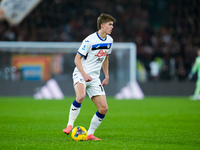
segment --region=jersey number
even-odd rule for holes
[[[103,86],[101,85],[99,85],[102,91],[104,91]]]

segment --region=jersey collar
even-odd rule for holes
[[[107,39],[107,35],[106,38],[103,39],[99,36],[98,31],[96,33],[99,39],[103,41],[105,41]]]

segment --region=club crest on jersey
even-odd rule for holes
[[[97,53],[99,54],[94,55],[98,57],[107,56],[108,52],[106,50],[105,52],[102,50],[101,50]]]

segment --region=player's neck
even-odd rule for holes
[[[98,33],[101,38],[104,39],[106,38],[107,34],[101,30],[99,30]]]

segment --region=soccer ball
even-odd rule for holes
[[[86,140],[88,134],[86,129],[84,127],[80,126],[75,126],[77,127],[73,128],[71,135],[72,139],[76,141],[82,141]]]

